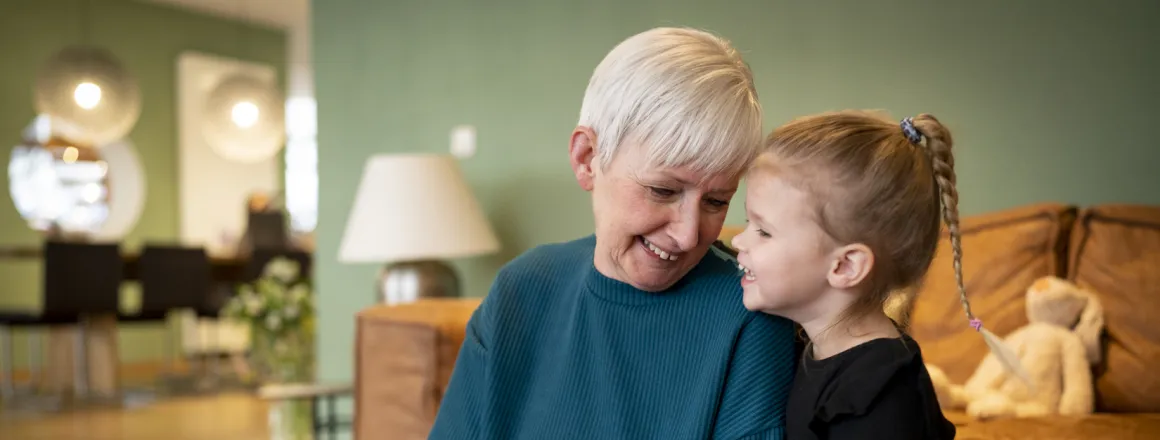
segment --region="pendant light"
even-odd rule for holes
[[[284,114],[284,105],[281,93],[267,82],[254,76],[242,73],[237,73],[223,78],[212,91],[205,103],[203,133],[208,144],[222,157],[239,162],[250,163],[265,160],[277,153],[283,146],[285,137]]]
[[[126,137],[138,120],[141,108],[141,96],[137,81],[127,70],[116,56],[106,49],[85,44],[67,46],[49,58],[41,68],[35,80],[34,93],[34,107],[39,114],[45,114],[74,126],[82,132],[76,141],[88,143],[97,147]],[[81,40],[86,41],[92,40],[89,28],[89,5],[87,1],[82,4],[80,16]]]
[[[265,160],[273,156],[285,145],[285,103],[283,95],[277,88],[275,83],[244,72],[237,72],[225,76],[217,83],[207,98],[203,110],[203,137],[215,152],[226,159],[244,163],[252,163]],[[244,52],[248,52],[245,36],[245,24],[239,23],[239,39]],[[244,9],[241,15],[246,16]]]

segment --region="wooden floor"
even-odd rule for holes
[[[0,438],[26,440],[230,440],[254,440],[268,438],[267,404],[248,392],[207,396],[172,398],[131,409],[108,409],[73,411],[57,414],[6,416],[0,415]]]

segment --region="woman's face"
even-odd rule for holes
[[[592,192],[596,232],[595,266],[602,274],[646,291],[662,291],[672,286],[698,263],[718,236],[726,217],[728,205],[737,188],[740,176],[713,176],[681,168],[670,169],[647,166],[646,148],[638,145],[623,145],[608,167],[601,168],[594,154],[585,154],[584,140],[574,135],[572,149],[573,168],[582,187]]]

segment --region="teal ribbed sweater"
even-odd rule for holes
[[[794,372],[792,325],[790,321],[744,310],[737,267],[722,254],[710,252],[682,281],[665,293],[649,293],[600,274],[593,265],[594,235],[571,242],[540,246],[521,255],[500,270],[490,292],[468,323],[467,334],[431,433],[430,439],[525,439],[548,440],[583,439],[782,439],[785,403]]]

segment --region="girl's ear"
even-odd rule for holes
[[[834,253],[834,257],[827,275],[828,282],[833,288],[846,289],[853,288],[861,284],[868,276],[873,268],[874,260],[873,252],[865,245],[856,243],[840,247]]]

